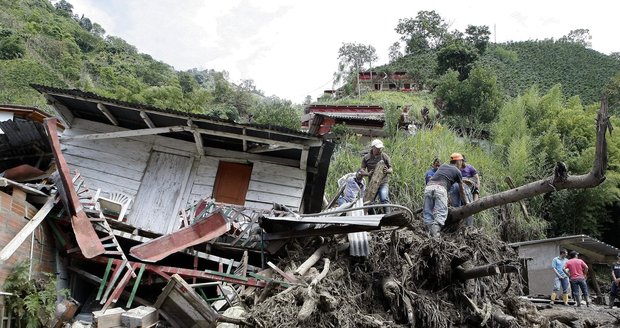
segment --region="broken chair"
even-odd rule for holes
[[[131,196],[128,195],[121,192],[108,192],[106,197],[101,196],[102,192],[97,192],[98,197],[95,201],[99,207],[100,210],[107,216],[111,215],[117,217],[118,221],[123,222],[132,200]]]

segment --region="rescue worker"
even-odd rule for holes
[[[378,196],[382,204],[389,204],[389,190],[388,186],[389,178],[389,174],[393,173],[392,163],[389,156],[383,152],[384,146],[382,141],[378,139],[374,139],[371,144],[371,151],[363,157],[361,167],[367,175],[371,175],[379,162],[383,161],[385,165],[383,171],[385,174],[380,184],[376,195],[371,199],[375,200]],[[384,207],[384,213],[387,214],[390,212],[388,207]]]
[[[459,183],[459,191],[462,199],[466,200],[465,193],[462,184],[462,176],[459,169],[462,165],[463,161],[463,156],[459,153],[453,153],[450,157],[450,164],[445,164],[441,165],[430,179],[428,184],[424,190],[423,219],[430,236],[434,237],[438,236],[441,229],[444,225],[448,214],[448,192],[454,183]]]

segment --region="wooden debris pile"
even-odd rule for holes
[[[428,327],[446,327],[464,325],[513,327],[549,326],[550,321],[539,313],[530,303],[519,299],[521,287],[520,270],[516,252],[505,244],[475,230],[462,230],[436,238],[429,238],[421,229],[384,231],[375,234],[372,243],[373,251],[368,259],[351,257],[337,250],[347,245],[335,238],[329,241],[312,254],[308,254],[310,249],[317,249],[315,244],[306,245],[300,244],[287,250],[287,256],[279,262],[288,275],[292,274],[299,282],[283,290],[265,288],[264,293],[269,293],[269,297],[262,295],[255,299],[246,299],[246,303],[251,307],[251,317],[259,327],[403,327],[407,326]],[[315,263],[312,268],[300,270],[309,261]]]

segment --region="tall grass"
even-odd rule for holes
[[[449,162],[449,155],[454,152],[460,152],[466,155],[468,162],[478,170],[481,177],[481,197],[509,189],[503,179],[508,175],[522,182],[527,171],[518,170],[514,172],[508,172],[506,165],[488,149],[470,141],[466,138],[459,137],[450,129],[437,126],[432,129],[422,129],[412,136],[398,133],[394,136],[383,139],[385,146],[384,152],[390,156],[394,170],[389,183],[391,202],[414,209],[421,208],[423,204],[423,192],[425,185],[424,174],[429,168],[434,158],[438,158],[444,163]],[[502,208],[491,209],[475,215],[475,225],[489,233],[498,236],[513,235],[517,240],[544,232],[544,221],[533,217],[530,223],[525,222],[518,208],[512,209],[512,205],[507,205],[507,214],[501,215]],[[353,172],[361,166],[362,156],[370,150],[370,143],[354,136],[350,136],[338,145],[332,160],[328,177],[326,193],[329,199],[337,190],[336,180],[347,173]],[[506,232],[507,229],[514,232]]]

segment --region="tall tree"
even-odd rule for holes
[[[444,42],[445,38],[448,34],[448,25],[436,11],[419,11],[415,18],[406,18],[400,19],[395,29],[397,33],[401,35],[401,40],[406,43],[406,53],[410,54],[424,52],[430,49],[436,49]]]
[[[590,48],[592,45],[591,41],[592,39],[589,29],[575,29],[577,30],[572,30],[565,36],[559,39],[560,42],[570,42],[579,44],[585,47]]]
[[[338,57],[339,61],[338,72],[336,73],[335,82],[339,82],[344,76],[350,76],[350,74],[357,74],[358,95],[360,94],[359,81],[359,72],[364,68],[367,63],[372,70],[372,63],[378,59],[374,46],[370,45],[366,45],[359,43],[343,43],[338,52]]]
[[[392,62],[402,57],[401,48],[401,46],[399,42],[395,42],[389,47],[389,51],[388,58],[389,56],[389,61]]]
[[[478,26],[472,25],[468,25],[465,31],[466,36],[465,40],[474,46],[478,50],[481,55],[485,52],[488,46],[489,40],[491,33],[488,26],[484,25]]]
[[[438,74],[443,74],[449,69],[456,70],[459,74],[459,80],[464,80],[468,77],[469,73],[478,57],[478,52],[474,47],[464,43],[462,40],[456,40],[441,48],[437,53]]]

